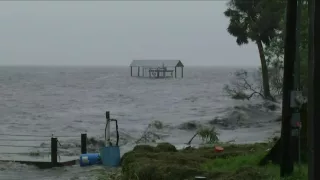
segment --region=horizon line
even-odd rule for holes
[[[127,65],[90,65],[86,65],[70,64],[66,65],[60,64],[55,65],[51,64],[46,65],[44,64],[0,64],[0,67],[127,67],[129,68],[131,66]],[[260,67],[260,65],[224,65],[218,64],[220,65],[188,65],[184,67]]]

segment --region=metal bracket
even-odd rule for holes
[[[291,91],[290,96],[290,106],[291,108],[295,108],[300,109],[303,104],[307,102],[307,98],[303,96],[302,91]]]

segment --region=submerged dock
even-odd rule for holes
[[[60,156],[58,153],[58,144],[60,144],[57,137],[51,136],[51,146],[45,148],[51,149],[45,153],[34,153],[36,154],[26,152],[26,153],[1,152],[0,153],[0,162],[13,162],[31,165],[33,165],[39,168],[43,169],[56,167],[69,166],[76,165],[79,161],[79,156]],[[7,137],[0,139],[0,147],[9,147],[14,148],[23,147],[42,148],[44,147],[39,147],[28,145],[20,145],[10,144],[13,142],[21,141],[25,141],[29,142],[36,141],[35,139],[18,139],[14,138],[9,140],[8,136],[19,136],[38,137],[42,136],[22,135],[14,135],[0,134]],[[81,134],[81,154],[87,154],[87,134]],[[8,144],[3,144],[7,142],[11,142]],[[45,137],[50,137],[49,135]]]
[[[180,60],[133,60],[131,64],[130,65],[130,69],[131,77],[135,76],[136,77],[146,77],[158,79],[162,78],[177,78],[177,71],[180,70],[180,78],[183,78],[183,70],[184,66]],[[137,69],[137,70],[134,76],[133,68]]]
[[[71,166],[77,164],[78,162],[79,157],[77,156],[60,156],[60,157],[56,163],[52,163],[51,161],[51,157],[47,156],[39,157],[35,156],[21,155],[5,156],[1,155],[0,158],[0,162],[13,162],[30,165],[33,165],[41,169],[45,169],[49,168],[67,166]]]

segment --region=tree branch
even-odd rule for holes
[[[192,137],[192,138],[185,144],[190,145],[192,141],[198,134],[198,132],[196,132]]]

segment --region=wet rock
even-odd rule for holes
[[[277,108],[278,107],[274,104],[269,104],[271,105],[267,105],[267,108],[272,111],[275,111]]]
[[[209,124],[217,126],[221,128],[228,129],[233,129],[241,127],[250,127],[253,123],[248,120],[250,119],[248,115],[248,114],[239,107],[234,107],[235,110],[230,111],[225,117],[215,117],[213,120],[209,121]]]
[[[154,121],[151,123],[151,127],[158,129],[162,129],[163,127],[163,123],[160,121]]]
[[[282,116],[280,116],[276,118],[275,121],[276,122],[281,122],[282,120]]]
[[[90,139],[89,137],[87,141],[88,145],[99,146],[103,146],[104,145],[104,141],[96,139],[92,137]]]
[[[193,121],[189,121],[191,122],[187,122],[180,124],[182,125],[179,125],[178,129],[185,130],[194,130],[198,129],[199,125],[200,126],[197,122]]]
[[[263,106],[267,109],[271,111],[274,111],[278,109],[279,107],[276,103],[268,101],[265,101],[263,104]]]
[[[227,119],[225,118],[217,117],[212,120],[208,122],[210,123],[208,124],[213,125],[219,125],[226,128],[230,126],[227,122]]]

